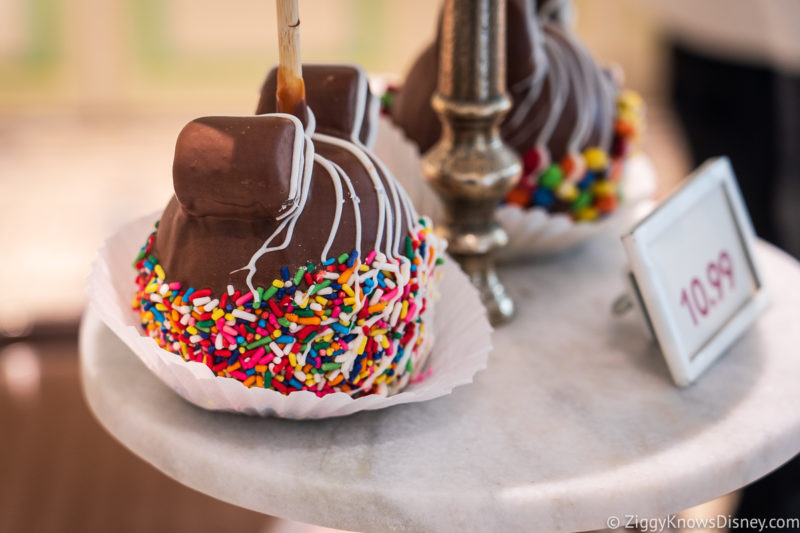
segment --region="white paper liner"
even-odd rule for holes
[[[657,179],[655,171],[648,157],[643,154],[636,154],[626,161],[621,183],[623,202],[617,210],[608,217],[592,222],[577,222],[565,214],[551,214],[541,207],[527,208],[506,205],[497,210],[497,219],[509,235],[509,245],[498,252],[499,259],[511,259],[515,257],[550,254],[559,252],[580,244],[599,234],[622,229],[638,206],[652,197],[656,189]],[[384,115],[380,120],[374,152],[387,166],[403,185],[419,212],[429,216],[436,223],[441,222],[444,213],[442,205],[436,194],[428,185],[422,174],[420,155],[415,145]]]
[[[99,251],[88,280],[88,290],[91,303],[106,324],[157,377],[186,400],[205,409],[229,411],[255,415],[300,419],[309,419],[341,416],[364,410],[372,410],[405,403],[424,401],[449,394],[456,386],[471,383],[475,374],[485,368],[491,348],[491,327],[477,292],[456,264],[449,257],[441,267],[442,276],[438,288],[440,298],[435,303],[436,320],[432,323],[434,338],[423,381],[410,384],[401,392],[391,396],[369,395],[354,399],[344,393],[333,393],[320,398],[310,391],[298,391],[285,396],[276,391],[260,388],[248,388],[234,378],[217,377],[204,363],[184,361],[180,356],[164,350],[142,332],[138,313],[130,309],[135,293],[135,271],[131,265],[161,213],[156,213],[130,223],[109,238]]]

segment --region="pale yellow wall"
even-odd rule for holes
[[[255,92],[266,69],[276,61],[273,0],[44,0],[0,0],[0,111],[62,108],[106,112],[110,110],[158,109],[212,103],[251,108]],[[433,0],[301,0],[302,52],[306,61],[348,61],[360,63],[371,72],[402,73],[433,34],[439,3]],[[663,85],[663,68],[653,22],[638,0],[577,0],[577,30],[592,51],[604,61],[616,61],[628,72],[629,84],[647,94],[657,93]]]
[[[0,111],[27,108],[73,107],[106,109],[121,106],[169,107],[205,102],[250,103],[264,73],[277,59],[273,0],[10,0],[0,0]],[[425,0],[301,0],[302,50],[305,61],[346,61],[359,63],[372,72],[402,72],[433,33],[438,2]]]

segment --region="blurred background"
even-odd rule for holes
[[[185,123],[201,115],[248,115],[254,111],[262,78],[277,59],[273,1],[257,0],[0,0],[0,255],[0,428],[0,531],[105,531],[111,523],[116,531],[208,531],[221,528],[257,531],[265,522],[261,516],[217,502],[178,485],[126,452],[93,421],[82,399],[77,374],[77,323],[86,302],[84,282],[97,247],[124,222],[162,208],[172,192],[171,168],[175,137]],[[739,62],[795,76],[798,50],[792,48],[776,62],[774,53],[758,54],[759,44],[747,41],[745,29],[780,23],[796,33],[800,20],[780,17],[754,21],[746,10],[727,23],[734,45],[705,52],[726,39],[703,44],[706,26],[691,27],[689,2],[671,2],[669,7],[639,0],[576,0],[576,31],[600,62],[618,64],[626,73],[626,85],[640,92],[648,104],[648,128],[644,147],[658,171],[660,196],[677,184],[704,155],[685,127],[687,111],[676,100],[686,77],[709,69],[690,63],[695,56]],[[402,75],[434,33],[439,3],[431,0],[302,0],[302,54],[307,62],[342,61],[361,63],[369,73]],[[752,92],[758,110],[771,117],[765,103],[774,93]],[[716,1],[718,11],[706,13],[709,19],[724,18],[725,12]],[[797,101],[791,82],[786,90],[790,101]],[[773,0],[746,0],[751,5],[770,4]],[[730,508],[732,499],[712,504]],[[723,73],[714,81],[727,87]],[[724,143],[714,155],[728,152]]]
[[[0,0],[0,248],[14,260],[1,263],[0,331],[22,332],[32,320],[60,320],[78,315],[84,303],[84,279],[97,245],[122,222],[163,207],[171,193],[171,161],[176,135],[189,120],[204,115],[244,115],[254,112],[261,81],[277,57],[273,2],[257,0]],[[303,0],[302,54],[308,62],[345,61],[360,63],[370,73],[402,74],[434,33],[439,3],[431,0]],[[652,13],[638,0],[615,0],[609,3],[577,1],[578,33],[601,61],[618,63],[626,72],[628,85],[642,92],[649,104],[650,127],[647,148],[666,184],[683,176],[690,167],[679,131],[668,109],[667,55]]]

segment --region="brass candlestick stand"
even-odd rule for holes
[[[510,319],[514,311],[514,305],[497,276],[494,266],[494,252],[509,241],[506,233],[496,222],[494,216],[497,205],[518,180],[522,169],[519,158],[499,137],[499,123],[512,105],[505,89],[505,13],[505,0],[446,0],[443,11],[438,89],[431,102],[443,125],[442,139],[423,157],[423,172],[443,200],[446,208],[445,234],[449,241],[449,253],[457,260],[479,290],[493,324],[497,325]]]

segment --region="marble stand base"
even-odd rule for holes
[[[640,331],[634,315],[616,319],[609,309],[623,288],[624,255],[618,238],[608,236],[557,258],[503,267],[502,276],[519,307],[516,320],[493,333],[494,350],[487,369],[477,375],[474,383],[437,400],[321,421],[266,419],[204,411],[187,403],[159,382],[90,311],[85,317],[81,335],[81,369],[86,398],[99,421],[130,450],[180,482],[225,501],[275,516],[354,531],[575,531],[604,528],[610,516],[660,517],[728,493],[773,470],[800,450],[800,265],[766,243],[756,249],[775,299],[759,320],[698,382],[685,390],[674,387],[657,346]]]

